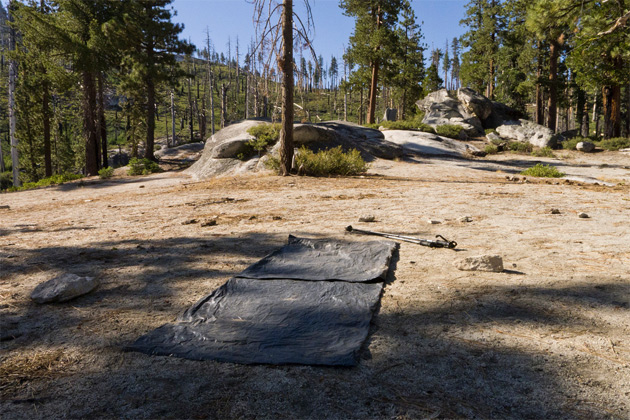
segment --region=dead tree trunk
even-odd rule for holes
[[[293,153],[293,122],[294,118],[293,97],[294,80],[293,67],[293,4],[292,0],[284,0],[283,4],[282,19],[282,37],[283,39],[282,56],[279,61],[279,66],[283,74],[282,83],[282,127],[280,135],[280,174],[284,176],[288,176],[292,167]]]

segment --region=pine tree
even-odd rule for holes
[[[444,80],[445,86],[448,90],[449,89],[448,82],[448,73],[451,67],[451,59],[449,55],[449,44],[447,40],[444,51],[443,64],[442,70],[443,68],[444,72]]]
[[[400,104],[400,118],[404,119],[415,110],[414,104],[420,97],[422,93],[422,81],[425,75],[424,62],[424,53],[425,47],[422,42],[423,36],[420,27],[416,22],[416,16],[409,2],[406,0],[401,13],[401,19],[397,32],[399,46],[398,50],[399,52],[398,56],[393,59],[396,66],[395,75],[391,79],[391,83],[395,89],[394,93]]]
[[[367,122],[371,124],[375,122],[375,115],[377,94],[379,79],[379,71],[390,64],[389,58],[396,55],[395,51],[397,47],[395,28],[399,13],[403,5],[403,0],[341,0],[340,5],[345,15],[356,18],[354,31],[350,38],[350,44],[347,54],[355,63],[370,70],[369,100]]]
[[[173,0],[146,0],[141,2],[124,2],[124,13],[116,28],[117,39],[121,40],[123,62],[121,78],[123,90],[127,92],[136,104],[142,104],[146,112],[146,127],[145,158],[154,160],[155,115],[156,93],[163,83],[174,84],[177,78],[183,74],[177,71],[175,54],[191,54],[194,48],[190,43],[177,39],[184,26],[172,22],[172,13],[168,7]]]
[[[459,80],[460,76],[459,71],[460,73],[460,48],[459,39],[456,37],[454,37],[451,42],[451,50],[453,55],[452,62],[452,67],[451,74],[452,84],[456,90],[460,87],[460,82]]]

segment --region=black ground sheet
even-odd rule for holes
[[[158,355],[169,355],[200,360],[215,360],[248,364],[257,363],[284,364],[338,365],[351,366],[357,363],[357,354],[367,335],[371,318],[378,303],[391,258],[396,247],[395,243],[388,241],[356,242],[352,243],[326,240],[312,240],[289,237],[289,243],[248,268],[191,307],[174,323],[164,325],[137,340],[127,349]]]

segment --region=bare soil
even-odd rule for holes
[[[265,174],[194,182],[182,173],[170,172],[143,177],[120,177],[110,180],[90,179],[45,189],[0,195],[0,227],[0,410],[3,418],[271,418],[276,419],[411,418],[630,418],[630,157],[621,153],[580,154],[565,151],[557,160],[508,155],[471,160],[416,159],[403,162],[374,161],[368,176],[351,178],[278,177]],[[175,318],[193,303],[254,262],[285,243],[289,234],[315,238],[374,239],[343,232],[346,226],[430,238],[438,234],[460,243],[456,251],[402,243],[357,368],[250,365],[185,360],[125,352],[121,349],[141,335]],[[37,305],[28,296],[38,283],[66,272],[99,277],[102,285],[90,294],[63,304]],[[508,178],[537,161],[552,163],[567,174],[594,177],[616,184],[610,187],[560,180]],[[506,270],[501,273],[457,271],[452,262],[479,254],[501,254]],[[358,223],[359,216],[375,215],[376,223]],[[591,217],[577,218],[582,211]]]

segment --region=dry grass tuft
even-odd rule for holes
[[[19,390],[28,383],[40,379],[49,379],[61,376],[69,371],[72,365],[76,363],[78,359],[77,355],[69,353],[62,349],[52,349],[50,350],[41,350],[26,354],[20,353],[6,357],[0,360],[0,391],[3,393],[14,393]]]

